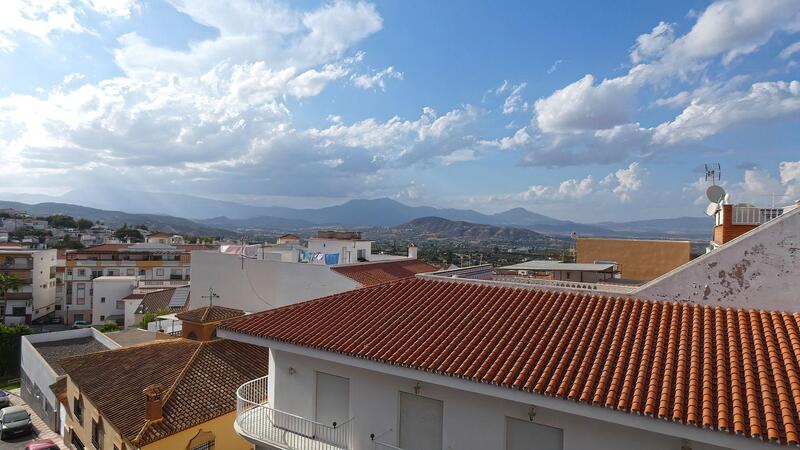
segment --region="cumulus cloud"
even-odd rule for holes
[[[745,0],[717,0],[700,14],[691,30],[682,36],[677,36],[671,23],[661,22],[649,32],[638,37],[630,55],[633,66],[624,75],[599,81],[590,74],[536,101],[531,125],[495,142],[500,148],[517,148],[524,152],[523,161],[528,164],[543,165],[562,165],[617,161],[631,156],[652,154],[668,147],[702,140],[734,125],[760,120],[778,120],[795,115],[795,81],[785,81],[752,83],[749,90],[732,91],[743,79],[738,77],[684,91],[653,102],[654,107],[684,108],[676,118],[647,128],[635,120],[638,96],[644,87],[659,88],[677,80],[692,84],[716,57],[726,65],[737,58],[757,51],[777,33],[794,33],[800,31],[800,3],[793,0],[779,0],[768,2],[753,2]]]
[[[112,18],[128,18],[132,12],[140,8],[137,0],[53,0],[47,1],[25,0],[4,0],[3,5],[3,11],[0,15],[0,52],[13,52],[17,46],[17,38],[21,35],[30,35],[49,45],[51,35],[58,33],[79,33],[92,32],[82,22],[88,13],[93,13]]]
[[[641,169],[638,162],[633,162],[626,168],[620,169],[608,175],[602,180],[601,184],[610,187],[612,191],[621,201],[626,202],[631,199],[631,195],[642,187],[642,182],[641,178],[643,174],[643,169]]]
[[[371,75],[366,74],[354,75],[351,77],[354,85],[360,88],[369,90],[376,89],[385,90],[385,80],[391,79],[402,80],[403,78],[403,73],[396,70],[393,66],[390,66],[385,69],[374,73]]]

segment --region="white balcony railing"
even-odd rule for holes
[[[402,448],[392,445],[376,441],[374,443],[374,450],[403,450]]]
[[[352,448],[353,428],[353,418],[344,423],[331,426],[323,424],[267,406],[268,377],[262,377],[245,383],[237,389],[237,414],[236,421],[237,431],[248,439],[264,443],[279,448],[289,450],[336,450]]]

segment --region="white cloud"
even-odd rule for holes
[[[62,83],[63,84],[65,85],[71,83],[71,82],[80,80],[85,78],[85,75],[81,73],[77,72],[73,72],[68,74],[64,76]]]
[[[671,24],[662,21],[651,32],[640,36],[631,51],[631,58],[635,65],[624,75],[598,81],[590,74],[535,101],[532,126],[510,138],[501,138],[495,142],[502,148],[517,148],[524,151],[523,161],[528,164],[547,165],[580,164],[615,161],[637,154],[650,154],[671,145],[702,140],[733,125],[759,120],[776,120],[794,114],[793,81],[751,84],[751,93],[741,92],[738,97],[754,109],[749,112],[734,103],[737,94],[731,92],[733,86],[743,80],[737,77],[675,94],[654,102],[653,106],[686,107],[678,117],[654,127],[642,127],[634,118],[637,111],[636,101],[642,89],[649,86],[659,89],[676,80],[692,84],[713,59],[718,57],[727,64],[738,57],[756,52],[777,32],[795,33],[800,30],[800,4],[795,0],[778,0],[767,2],[755,2],[744,0],[717,0],[699,15],[695,24],[687,34],[677,37]],[[722,105],[733,115],[726,118],[716,110],[700,107]],[[766,105],[767,98],[778,101],[777,105]]]
[[[0,52],[12,52],[17,46],[16,38],[21,34],[33,36],[41,41],[49,44],[51,35],[58,33],[83,33],[91,31],[83,22],[89,12],[112,18],[128,18],[132,12],[139,9],[138,1],[134,0],[50,0],[46,1],[34,0],[4,0],[2,14],[0,14]]]
[[[780,58],[785,60],[790,58],[794,54],[800,51],[800,42],[796,42],[783,49],[779,54]]]
[[[591,175],[589,175],[581,180],[573,179],[569,179],[561,182],[558,188],[556,198],[566,198],[579,199],[585,197],[593,192],[593,181]]]
[[[393,66],[390,66],[385,69],[374,73],[370,75],[365,74],[355,75],[351,77],[354,85],[360,88],[369,90],[370,89],[375,89],[379,88],[381,91],[385,91],[385,80],[392,79],[403,80],[403,73],[396,70]]]
[[[696,142],[736,125],[755,122],[779,119],[794,116],[800,113],[800,81],[786,81],[754,83],[748,91],[739,91],[725,95],[717,99],[696,99],[671,121],[660,124],[655,128],[652,141],[658,145],[671,145],[689,142]]]
[[[621,201],[625,202],[630,201],[631,195],[642,187],[642,182],[641,177],[643,173],[638,162],[633,162],[626,168],[620,169],[608,175],[602,180],[601,184],[609,187],[613,186],[612,191]]]
[[[554,62],[547,71],[547,75],[554,73],[564,61],[563,59],[559,59],[555,61]]]
[[[649,33],[640,35],[637,39],[630,55],[631,60],[635,65],[645,61],[661,57],[666,49],[672,44],[675,38],[673,28],[671,24],[662,21]]]
[[[527,111],[529,107],[528,103],[524,101],[521,94],[522,90],[526,87],[527,83],[522,83],[518,85],[511,86],[509,95],[505,99],[503,107],[503,114],[509,114],[522,111]]]

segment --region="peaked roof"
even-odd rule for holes
[[[367,263],[333,267],[333,270],[359,283],[364,286],[372,286],[378,284],[397,280],[414,276],[419,273],[425,273],[437,271],[440,268],[416,259],[406,259],[396,261]]]
[[[160,290],[145,293],[142,297],[142,300],[137,309],[135,314],[143,314],[149,312],[156,312],[163,309],[168,308],[173,312],[179,312],[184,311],[190,306],[190,295],[187,295],[185,302],[180,306],[170,307],[170,302],[177,290],[177,288],[168,288]]]
[[[735,309],[595,296],[585,293],[552,292],[469,283],[412,278],[348,292],[264,312],[226,322],[220,328],[274,340],[490,384],[691,425],[783,443],[798,443],[798,414],[800,410],[800,314]]]
[[[245,315],[244,311],[236,309],[213,305],[197,308],[176,314],[178,319],[185,321],[200,323],[212,323]]]
[[[268,350],[262,347],[226,340],[199,342],[183,339],[172,339],[143,345],[101,352],[63,360],[62,364],[72,381],[100,412],[103,417],[130,442],[140,447],[233,411],[236,407],[234,391],[243,383],[267,374]],[[163,409],[163,420],[152,422],[145,418],[146,399],[143,390],[152,384],[161,384],[166,391]]]

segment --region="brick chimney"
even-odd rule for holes
[[[152,421],[162,420],[163,416],[163,386],[160,384],[154,384],[145,388],[143,392],[146,397],[146,419]]]

